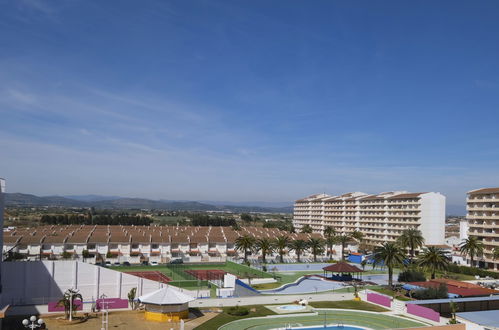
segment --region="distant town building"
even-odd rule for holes
[[[469,191],[467,198],[467,211],[468,235],[477,237],[484,243],[484,249],[483,260],[480,261],[480,267],[485,267],[497,270],[499,267],[499,260],[494,260],[492,254],[495,247],[499,247],[499,187],[497,188],[486,188]]]
[[[370,195],[360,192],[352,192],[337,196],[332,196],[324,194],[317,194],[295,201],[293,223],[298,232],[307,224],[317,233],[322,233],[326,227],[331,226],[340,234],[350,234],[356,231],[364,233],[364,243],[375,246],[385,242],[395,241],[405,229],[414,228],[418,229],[422,232],[426,245],[443,245],[445,241],[445,198],[442,194],[433,192],[421,193],[411,193],[404,191],[397,191]]]

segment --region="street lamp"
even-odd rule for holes
[[[29,320],[28,319],[24,319],[22,322],[22,323],[25,328],[34,329],[41,327],[44,323],[43,319],[39,318],[37,322],[37,316],[31,316]]]

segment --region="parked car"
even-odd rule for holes
[[[170,263],[171,264],[183,264],[183,260],[181,259],[173,259],[175,260],[171,260]]]
[[[110,266],[111,264],[111,262],[110,261],[106,261],[105,264],[106,266]]]
[[[124,261],[122,265],[125,266],[130,266],[130,263],[127,261],[125,261],[125,263]]]
[[[121,265],[120,262],[114,262],[115,267],[116,266],[120,266]]]
[[[154,266],[158,266],[158,262],[154,261],[153,261],[149,263],[151,264],[149,265]]]
[[[142,265],[146,265],[145,266],[149,265],[149,262],[147,261],[142,261]]]

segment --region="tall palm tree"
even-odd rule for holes
[[[313,255],[313,259],[315,263],[317,260],[317,255],[323,253],[324,251],[324,240],[323,240],[320,238],[313,238],[313,237],[309,239],[308,244],[309,247]]]
[[[303,226],[301,230],[301,233],[312,233],[313,231],[312,227],[309,225],[307,224]]]
[[[364,236],[365,235],[361,232],[357,230],[354,230],[351,235],[351,238],[357,242],[359,246],[359,250],[360,250],[362,239],[363,241]]]
[[[403,264],[405,258],[405,254],[403,250],[395,243],[391,242],[387,242],[375,248],[374,253],[374,261],[376,264],[383,263],[388,269],[388,283],[390,287],[393,285],[393,268]]]
[[[341,244],[341,260],[344,260],[344,252],[346,244],[350,241],[351,241],[351,237],[343,234],[344,235],[341,235],[337,236],[337,242]]]
[[[470,237],[462,241],[460,245],[460,252],[465,255],[470,257],[470,263],[473,268],[474,265],[474,258],[483,254],[483,251],[484,247],[482,242],[475,236],[470,236]]]
[[[336,234],[336,230],[331,226],[327,226],[324,230],[324,237],[328,238],[329,237],[335,236]]]
[[[494,247],[492,254],[493,260],[499,259],[499,247]]]
[[[263,237],[265,238],[261,238],[256,241],[256,249],[260,251],[262,255],[262,259],[263,263],[266,263],[266,255],[272,253],[273,251],[273,243],[271,239],[267,238]]]
[[[415,253],[415,249],[419,248],[423,246],[425,240],[420,230],[414,228],[410,228],[403,231],[401,235],[397,239],[398,244],[405,249],[406,248],[410,249],[409,250],[411,262],[414,257]]]
[[[325,241],[327,248],[327,254],[330,259],[332,254],[332,249],[333,245],[335,245],[337,241],[337,237],[335,236],[328,236],[330,237],[326,237]]]
[[[445,255],[444,251],[436,247],[427,247],[424,251],[422,255],[419,255],[417,262],[418,266],[431,272],[431,279],[435,279],[436,270],[446,270],[449,264],[449,261]]]
[[[297,261],[300,262],[301,262],[300,258],[302,254],[308,247],[306,240],[298,239],[290,242],[289,247],[292,250],[294,250],[297,256]]]
[[[280,262],[283,263],[283,256],[284,256],[286,252],[286,248],[288,247],[290,240],[288,236],[278,236],[274,242],[274,246],[278,253],[280,257]]]
[[[247,262],[247,258],[249,254],[254,248],[256,240],[253,236],[247,235],[243,235],[245,236],[239,236],[235,241],[235,246],[237,250],[245,252],[244,253],[244,262]]]

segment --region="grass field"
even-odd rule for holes
[[[310,313],[304,313],[300,315],[285,317],[274,318],[268,317],[258,319],[252,318],[243,319],[239,321],[221,326],[220,330],[240,330],[244,329],[261,330],[266,330],[276,328],[283,328],[290,324],[295,327],[300,326],[323,326],[324,324],[333,325],[341,324],[358,326],[363,327],[367,327],[373,329],[388,329],[416,327],[425,325],[422,323],[404,318],[401,318],[379,313],[370,313],[359,311],[331,310],[320,310],[317,315]],[[203,327],[202,329],[217,329],[215,328],[207,328]]]

